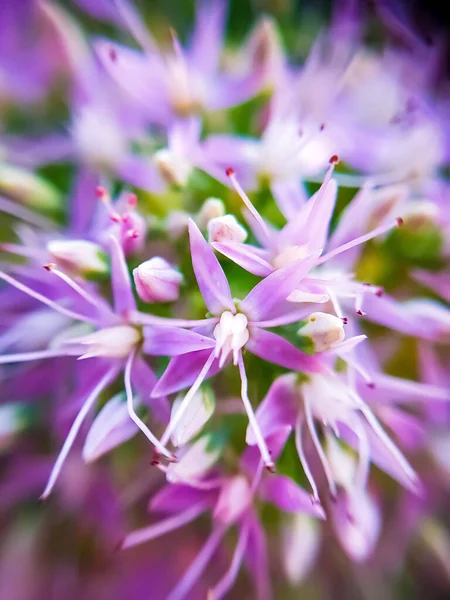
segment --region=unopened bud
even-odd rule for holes
[[[206,229],[210,220],[225,216],[225,206],[222,200],[215,198],[211,197],[206,200],[205,201],[197,215],[196,220],[197,224],[200,229]]]
[[[219,458],[222,450],[221,446],[211,444],[211,435],[204,435],[191,446],[187,450],[181,457],[177,463],[171,463],[167,470],[167,480],[172,483],[186,481],[190,481],[200,478],[206,474]]]
[[[227,480],[222,489],[214,510],[214,517],[218,519],[223,523],[229,525],[236,521],[245,511],[250,506],[252,499],[252,493],[247,480],[243,475],[238,475]]]
[[[46,210],[56,210],[61,204],[61,194],[53,185],[38,175],[20,167],[12,166],[8,164],[0,164],[0,193],[13,198],[19,202],[35,208]]]
[[[53,240],[47,244],[47,249],[53,261],[59,266],[68,270],[83,274],[97,274],[106,273],[108,269],[106,258],[100,246],[92,242],[84,240]]]
[[[342,319],[330,314],[319,312],[315,312],[310,315],[303,326],[298,330],[298,335],[311,340],[315,352],[322,352],[330,349],[336,344],[344,340],[345,334]]]
[[[192,170],[192,164],[184,157],[176,154],[167,149],[163,149],[156,152],[153,156],[153,160],[159,171],[162,178],[170,185],[185,186]]]
[[[183,279],[181,273],[175,269],[164,259],[160,257],[154,257],[146,261],[133,270],[133,274],[137,292],[140,298],[145,302],[167,302],[177,300],[179,296],[179,287]]]
[[[182,419],[178,424],[171,438],[173,445],[177,447],[182,446],[191,440],[203,427],[213,414],[215,406],[215,400],[213,392],[208,388],[201,389],[192,397],[188,408],[185,412]],[[185,395],[181,394],[176,399],[172,407],[172,411],[171,418],[174,418]]]
[[[233,215],[226,215],[224,216],[215,218],[210,220],[207,227],[208,231],[208,236],[209,242],[239,242],[241,243],[245,241],[247,237],[247,231],[241,226]]]

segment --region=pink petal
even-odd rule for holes
[[[205,490],[201,490],[187,485],[174,483],[163,487],[151,497],[148,506],[149,512],[156,512],[164,514],[168,514],[182,512],[202,502],[208,505],[213,506],[217,496],[217,491]]]
[[[130,276],[122,247],[113,235],[110,240],[111,264],[111,273],[115,312],[123,315],[136,310],[136,305]]]
[[[292,292],[299,284],[313,266],[318,256],[318,253],[314,253],[304,260],[299,260],[281,269],[276,270],[259,283],[253,289],[239,305],[242,310],[254,324],[270,315],[272,318],[277,316],[276,309],[278,305],[283,305],[283,303]]]
[[[144,328],[144,343],[143,347],[145,352],[151,355],[164,356],[176,356],[196,351],[215,347],[216,342],[213,338],[202,335],[191,330],[186,330],[178,327],[150,326]]]
[[[307,198],[304,187],[296,180],[289,180],[291,181],[276,182],[272,183],[271,190],[279,208],[287,220],[299,218],[298,217],[299,210],[305,205]]]
[[[294,513],[299,512],[304,513],[324,519],[325,515],[322,507],[314,502],[313,497],[294,482],[291,478],[281,475],[269,475],[261,483],[259,489],[259,494],[261,498],[267,502],[274,504],[281,510]]]
[[[298,371],[315,372],[320,370],[321,364],[317,356],[308,355],[299,350],[284,338],[276,334],[257,327],[252,327],[249,340],[246,345],[246,349],[253,354],[269,362],[280,365],[292,370]]]
[[[211,244],[213,248],[246,270],[256,275],[264,277],[270,274],[274,270],[272,266],[262,255],[266,254],[268,259],[268,253],[248,244],[236,242],[214,242]]]
[[[225,310],[229,310],[235,314],[235,307],[231,295],[229,285],[224,272],[217,259],[212,248],[205,239],[194,222],[190,219],[189,226],[190,244],[193,268],[200,291],[204,299],[209,311],[213,314],[219,314]]]

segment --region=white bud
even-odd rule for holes
[[[281,546],[282,558],[282,564],[285,573],[289,581],[292,585],[297,586],[305,579],[311,570],[319,551],[321,536],[316,521],[312,518],[303,514],[291,514],[284,517],[282,528],[282,542]]]
[[[186,481],[188,482],[200,478],[208,472],[212,466],[216,463],[220,456],[221,452],[221,446],[211,446],[211,436],[205,434],[186,450],[177,463],[172,463],[168,466],[167,473],[167,480],[172,483]]]
[[[201,389],[192,397],[189,406],[175,430],[171,439],[174,446],[178,447],[183,445],[190,441],[202,428],[212,415],[215,407],[215,399],[211,389]],[[171,419],[174,418],[185,395],[180,394],[176,399],[172,407]]]
[[[233,215],[225,215],[225,216],[214,218],[209,221],[207,226],[209,242],[244,242],[247,237],[247,232],[237,221]]]
[[[200,229],[205,229],[211,219],[225,216],[225,207],[223,201],[217,198],[210,198],[206,199],[200,210],[197,215],[196,222]]]
[[[98,274],[107,272],[108,266],[101,247],[92,242],[84,240],[52,240],[47,245],[47,249],[53,261],[62,268],[84,274]]]
[[[138,432],[138,428],[129,416],[126,403],[124,402],[121,393],[108,401],[102,408],[96,417],[87,435],[83,450],[83,459],[87,462],[91,462],[133,437]]]
[[[125,137],[124,132],[114,115],[110,114],[104,107],[86,105],[76,116],[72,124],[72,134],[77,148],[84,162],[89,164],[98,168],[115,168],[119,161],[121,161],[126,154],[127,150],[127,141]]]
[[[192,170],[192,164],[184,156],[178,155],[168,149],[162,149],[153,154],[153,160],[159,171],[161,176],[168,184],[172,185],[185,186]]]
[[[330,349],[335,345],[344,340],[345,334],[342,319],[328,313],[316,312],[310,315],[307,320],[305,325],[298,330],[298,335],[304,337],[308,338],[312,341],[315,352],[322,352]]]
[[[236,475],[226,481],[222,489],[214,510],[214,517],[218,519],[223,523],[229,525],[236,521],[245,511],[250,505],[252,501],[252,492],[247,480],[243,475]]]
[[[183,279],[181,273],[175,269],[164,259],[160,257],[154,257],[146,261],[133,270],[133,274],[137,292],[140,298],[145,302],[167,302],[177,300],[179,296],[179,287]]]
[[[0,164],[0,193],[9,196],[22,203],[30,206],[47,210],[53,210],[58,208],[61,204],[61,194],[54,186],[38,175],[21,167],[12,166],[8,164]]]
[[[116,358],[126,358],[141,340],[141,334],[136,328],[126,325],[119,325],[114,327],[101,329],[90,334],[77,338],[70,339],[68,343],[73,344],[79,344],[88,347],[88,352],[79,357],[84,359],[98,356]]]

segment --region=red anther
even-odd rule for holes
[[[48,263],[45,265],[43,265],[43,268],[48,271],[52,271],[56,266],[56,264],[54,263]]]
[[[396,220],[398,226],[400,227],[404,225],[404,221],[402,217],[397,217]]]
[[[127,201],[129,206],[132,208],[136,207],[138,200],[137,195],[133,193],[129,193]]]
[[[154,458],[153,458],[150,463],[151,466],[157,466],[161,463],[160,462],[158,459]]]
[[[113,222],[118,223],[122,221],[122,216],[117,213],[112,213],[110,216],[110,218]]]
[[[110,59],[114,62],[118,61],[117,60],[117,53],[115,49],[116,48],[111,47],[108,52]]]
[[[345,317],[340,318],[342,319],[344,325],[348,324],[348,319],[349,318]]]
[[[337,164],[339,163],[339,159],[338,155],[334,155],[330,158],[329,163],[332,164]]]
[[[323,131],[325,128],[325,123],[322,123],[319,128],[320,131]]]
[[[378,297],[382,297],[382,296],[384,292],[383,288],[379,288],[375,293],[376,296]]]
[[[102,186],[97,186],[95,190],[95,193],[98,199],[104,199],[108,197],[108,193],[106,189]]]
[[[265,467],[267,471],[273,474],[277,473],[276,472],[275,465],[273,464],[266,464]]]
[[[137,230],[133,229],[129,230],[128,230],[126,235],[128,235],[126,236],[132,239],[135,239],[139,237],[139,233]]]
[[[122,213],[121,220],[125,223],[129,223],[130,221],[130,215],[128,213],[124,213],[123,215]]]
[[[357,309],[356,312],[358,315],[362,317],[366,315],[366,313],[359,309]]]
[[[235,174],[233,173],[235,173],[233,168],[229,167],[228,167],[225,172],[226,172],[226,175],[230,177],[231,176]]]
[[[116,553],[122,550],[125,540],[125,538],[120,538],[122,539],[118,540],[113,549],[113,553]]]

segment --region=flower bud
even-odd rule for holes
[[[196,220],[197,224],[200,229],[205,229],[208,225],[209,221],[216,218],[225,216],[225,207],[223,201],[217,198],[210,197],[205,201],[197,215]]]
[[[198,433],[213,414],[215,406],[215,400],[213,392],[208,388],[198,390],[191,400],[189,406],[175,430],[171,439],[173,445],[177,447],[182,446],[188,442]],[[171,419],[173,419],[185,395],[181,394],[176,399],[172,407]]]
[[[100,246],[92,242],[84,240],[52,240],[47,245],[47,249],[53,261],[59,266],[68,270],[83,274],[105,274],[108,270],[108,265],[106,259]]]
[[[310,315],[303,326],[298,331],[298,335],[311,341],[315,352],[322,352],[330,349],[336,344],[344,340],[345,334],[342,320],[334,315],[320,312],[315,312]]]
[[[188,181],[192,168],[191,163],[184,157],[176,154],[168,149],[162,149],[153,154],[153,160],[158,169],[161,176],[169,185],[174,185],[184,187]]]
[[[59,191],[50,183],[38,175],[20,167],[12,166],[8,164],[0,164],[0,194],[4,194],[18,201],[31,207],[46,210],[56,210],[61,204],[61,196]]]
[[[282,527],[282,538],[281,549],[282,565],[287,578],[291,585],[298,586],[308,575],[317,557],[320,547],[320,533],[316,521],[312,518],[306,515],[300,513],[298,514],[289,514],[284,517]]]
[[[107,401],[94,420],[90,429],[87,435],[83,449],[83,458],[87,463],[92,462],[119,445],[130,439],[138,432],[138,428],[129,416],[126,404],[123,400],[122,395],[120,394]]]
[[[244,242],[247,237],[247,232],[237,221],[233,215],[224,215],[224,216],[211,219],[207,224],[209,242]]]
[[[83,359],[95,357],[126,358],[141,340],[141,333],[134,327],[126,325],[118,325],[118,326],[102,329],[81,337],[75,338],[71,338],[68,343],[82,345],[88,347],[88,352],[79,357]]]
[[[140,298],[145,302],[170,302],[178,299],[179,295],[179,287],[183,278],[181,274],[175,269],[164,259],[160,257],[154,257],[146,261],[133,270],[133,274],[137,292]]]
[[[211,435],[204,435],[192,445],[188,447],[177,463],[172,463],[168,466],[167,473],[167,480],[172,483],[186,481],[188,482],[200,478],[205,475],[220,457],[222,450],[222,446],[211,444]]]
[[[250,505],[252,501],[252,493],[247,480],[243,475],[238,475],[227,480],[222,489],[214,510],[214,517],[218,519],[224,524],[230,525],[240,517]]]

